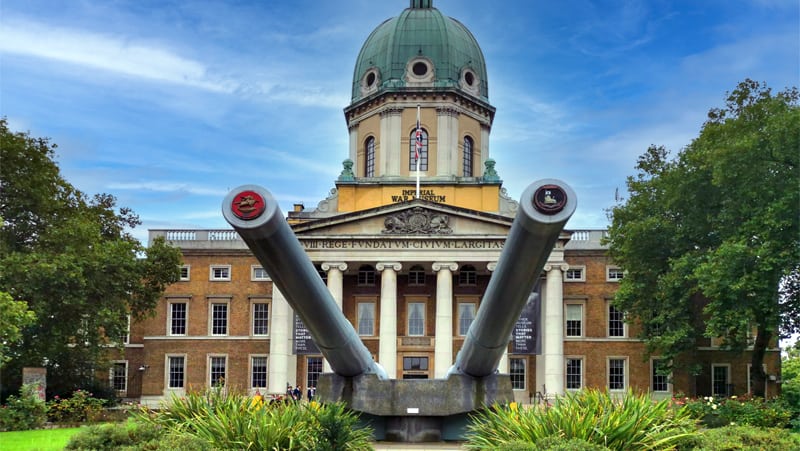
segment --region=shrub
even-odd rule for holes
[[[38,391],[38,385],[34,384],[24,384],[20,390],[20,396],[16,396],[12,395],[8,397],[6,405],[0,407],[0,431],[10,431],[36,429],[42,427],[46,421],[47,406],[45,402],[39,398]]]
[[[615,450],[646,449],[656,450],[671,449],[690,440],[696,433],[696,422],[683,409],[672,409],[669,400],[653,402],[647,394],[637,395],[630,391],[620,399],[613,399],[608,393],[589,389],[559,397],[548,409],[535,408],[518,410],[496,406],[472,416],[472,421],[468,428],[466,449],[474,450],[496,449],[500,446],[515,441],[535,443],[549,436],[558,436],[568,439],[577,438]]]
[[[96,425],[83,428],[76,434],[72,436],[65,449],[69,450],[126,451],[203,451],[212,449],[207,442],[201,439],[183,434],[168,434],[159,427],[153,424],[141,423],[130,421],[123,423]]]
[[[191,392],[182,397],[174,396],[157,411],[144,410],[135,415],[137,419],[158,425],[171,432],[191,434],[204,440],[216,449],[284,449],[289,450],[344,449],[372,449],[368,442],[372,434],[371,428],[356,428],[357,417],[337,404],[326,405],[297,403],[278,403],[265,405],[252,402],[251,397],[214,388],[204,393]],[[347,444],[342,444],[341,440],[347,440]],[[334,442],[333,448],[326,446]]]
[[[94,398],[92,393],[79,389],[74,392],[70,398],[62,398],[57,396],[48,403],[48,417],[50,421],[57,422],[75,423],[87,421],[96,421],[102,416],[103,406],[106,402],[106,400]]]
[[[760,398],[752,398],[748,396],[740,397],[733,396],[729,398],[717,399],[709,397],[687,400],[683,408],[694,418],[701,420],[706,427],[712,428],[730,425],[749,425],[759,427],[772,427],[783,428],[788,425],[792,415],[791,411],[781,399],[766,401]]]
[[[605,446],[589,442],[579,438],[566,439],[561,437],[554,436],[550,436],[536,442],[536,448],[530,448],[533,449],[547,451],[605,451],[609,449]]]
[[[703,434],[699,435],[693,449],[697,451],[716,451],[739,450],[745,451],[776,450],[795,450],[800,449],[800,437],[784,429],[766,428],[759,428],[751,426],[727,426],[719,428],[706,430]]]

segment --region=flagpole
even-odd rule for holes
[[[417,127],[415,135],[416,142],[415,145],[416,174],[416,198],[419,199],[420,197],[420,156],[422,145],[420,122],[420,106],[418,103],[417,108],[417,121],[416,123]]]

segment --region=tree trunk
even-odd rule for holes
[[[767,347],[772,337],[772,333],[762,326],[759,326],[753,348],[751,360],[750,375],[750,394],[757,397],[766,398],[765,390],[767,377],[763,367],[764,359]]]

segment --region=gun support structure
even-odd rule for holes
[[[571,188],[559,180],[545,179],[529,185],[522,194],[519,208],[493,275],[460,352],[446,379],[422,380],[406,380],[388,379],[383,369],[374,361],[353,327],[339,308],[283,216],[271,194],[261,187],[250,185],[239,186],[226,196],[222,208],[225,218],[239,234],[272,278],[273,282],[308,328],[316,344],[331,366],[333,374],[322,374],[317,387],[317,396],[324,401],[343,401],[352,409],[360,412],[373,428],[375,437],[380,440],[415,442],[463,438],[469,413],[493,404],[514,401],[509,375],[498,374],[497,367],[508,344],[511,332],[534,288],[542,270],[563,228],[577,207],[577,200]]]

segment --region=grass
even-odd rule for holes
[[[22,431],[0,432],[0,448],[4,451],[58,451],[63,450],[69,440],[81,428],[60,428],[56,429],[45,429]]]

